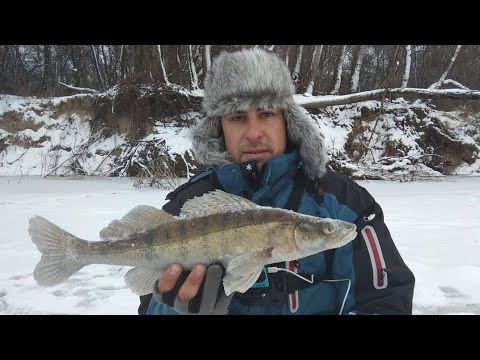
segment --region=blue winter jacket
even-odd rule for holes
[[[368,314],[411,314],[414,283],[414,276],[405,264],[397,250],[383,221],[383,214],[380,207],[366,190],[347,177],[330,171],[317,182],[317,188],[303,189],[298,208],[298,212],[309,215],[343,220],[356,223],[358,234],[356,239],[334,251],[332,260],[327,262],[323,252],[297,260],[296,269],[298,273],[310,273],[325,275],[326,280],[289,294],[285,294],[286,301],[280,304],[256,305],[244,305],[234,295],[228,310],[228,314]],[[262,173],[256,177],[254,169],[244,164],[231,164],[207,169],[167,196],[171,201],[164,206],[165,210],[177,215],[182,204],[188,199],[216,188],[245,197],[262,206],[285,208],[294,185],[294,175],[303,168],[296,150],[270,159],[264,165]],[[143,314],[175,314],[173,308],[158,302],[150,296],[148,306],[144,305]],[[327,269],[327,263],[331,264],[331,268]]]

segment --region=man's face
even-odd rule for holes
[[[227,150],[233,161],[237,163],[252,160],[256,160],[259,171],[267,159],[285,152],[287,140],[285,120],[281,111],[272,108],[266,110],[252,109],[247,112],[241,112],[228,115],[222,118],[221,121]]]

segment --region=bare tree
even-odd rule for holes
[[[303,54],[303,51],[304,45],[300,45],[298,48],[295,66],[293,72],[292,76],[297,92],[300,82],[300,72]]]
[[[73,69],[73,76],[74,80],[73,82],[74,86],[78,87],[82,86],[83,82],[87,80],[83,70],[84,66],[82,59],[81,52],[81,47],[77,45],[72,45],[74,46],[70,46],[70,58],[72,63]]]
[[[42,86],[42,90],[44,93],[48,93],[49,89],[50,91],[52,86],[53,80],[53,69],[52,50],[50,45],[44,45],[43,48],[43,65],[44,63],[43,69]]]
[[[292,65],[295,57],[295,53],[296,45],[288,45],[286,53],[285,61],[288,68],[289,66],[290,71],[292,71]]]
[[[352,74],[351,80],[351,84],[350,88],[351,92],[357,92],[359,87],[359,85],[360,71],[362,66],[364,54],[365,54],[366,45],[361,45],[357,48],[356,57],[356,58],[354,70]]]
[[[164,62],[162,54],[161,45],[157,45],[158,52],[159,54],[160,64],[162,71],[163,80],[166,85],[170,85],[170,83],[168,79],[168,76],[166,71]]]
[[[429,89],[436,89],[440,88],[440,87],[445,80],[455,61],[462,46],[463,45],[457,45],[456,49],[449,63],[447,68],[441,76],[439,80],[435,83],[430,86]]]
[[[189,69],[191,77],[191,86],[193,89],[197,89],[198,87],[198,77],[194,61],[192,49],[192,45],[188,45],[188,51],[189,65]]]
[[[405,67],[404,74],[402,80],[401,88],[403,88],[407,87],[408,81],[410,76],[411,60],[411,45],[406,45],[405,50],[406,54],[405,61]]]
[[[105,83],[101,74],[98,59],[97,53],[95,49],[94,45],[91,45],[91,50],[92,56],[94,63],[95,69],[97,74],[101,89],[104,90],[106,90]]]
[[[315,78],[316,78],[319,72],[319,70],[320,60],[323,48],[323,45],[315,45],[313,55],[308,82],[308,85],[306,90],[305,93],[310,94],[312,95],[315,82]]]
[[[206,74],[210,69],[211,65],[211,55],[210,51],[211,49],[211,45],[203,45],[203,66]]]
[[[31,96],[60,96],[85,89],[102,91],[122,81],[151,82],[159,79],[167,84],[177,84],[181,86],[199,86],[210,66],[208,61],[222,51],[233,51],[244,48],[250,48],[255,45],[205,45],[189,47],[185,45],[0,45],[0,92],[9,94]],[[449,84],[454,85],[453,80],[458,84],[471,89],[480,88],[480,45],[410,45],[370,45],[366,46],[324,45],[319,60],[314,54],[315,47],[308,45],[275,45],[273,50],[284,58],[292,75],[296,91],[329,92],[333,95],[342,91],[343,84],[353,91],[368,89],[389,88],[393,86],[427,88],[432,85],[439,88],[450,78]],[[312,65],[316,63],[314,81],[312,89]],[[265,49],[272,49],[272,45],[256,45]]]
[[[362,92],[358,92],[353,94],[334,96],[320,96],[304,97],[301,95],[295,95],[295,99],[298,104],[308,109],[322,108],[327,106],[342,105],[371,100],[376,100],[387,97],[391,98],[395,96],[399,96],[403,97],[407,96],[411,96],[416,99],[419,98],[429,99],[434,98],[455,99],[476,100],[480,100],[480,91],[465,89],[435,89],[413,88],[383,88]]]
[[[127,52],[126,47],[125,45],[121,45],[120,62],[120,79],[123,80],[127,77],[127,64],[126,66],[127,61],[126,59],[128,55],[126,54]]]
[[[340,52],[340,56],[339,56],[336,68],[336,77],[334,87],[331,93],[332,94],[338,94],[339,92],[343,70],[343,63],[345,58],[346,50],[347,45],[342,45],[341,48]]]

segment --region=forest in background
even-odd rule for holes
[[[23,96],[62,96],[82,92],[101,92],[123,83],[153,83],[174,84],[192,89],[202,88],[204,76],[213,58],[222,51],[232,51],[237,49],[258,46],[275,52],[288,63],[297,92],[315,95],[334,94],[347,94],[375,89],[393,87],[438,88],[451,85],[473,89],[480,89],[480,45],[0,45],[0,93]]]
[[[188,177],[192,170],[200,170],[192,154],[188,131],[202,115],[203,80],[213,58],[221,52],[256,46],[275,52],[288,64],[296,89],[295,101],[305,108],[324,134],[331,167],[356,178],[369,178],[411,180],[418,177],[457,174],[480,174],[480,90],[480,46],[473,45],[0,45],[0,175],[87,175],[134,176],[151,185],[158,179],[174,176]]]

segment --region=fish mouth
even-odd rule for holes
[[[355,239],[357,235],[357,226],[354,224],[350,224],[352,225],[351,227],[346,229],[336,240],[329,241],[324,245],[329,249],[336,248],[344,245]]]

